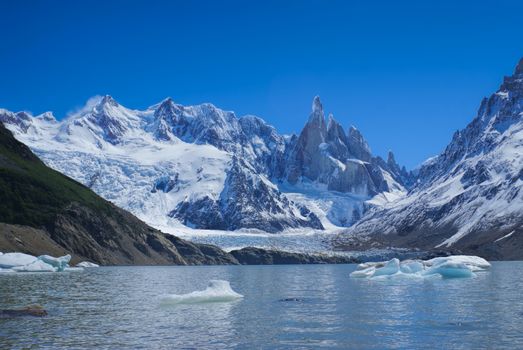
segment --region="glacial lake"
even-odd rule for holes
[[[21,307],[31,304],[41,304],[50,314],[43,318],[0,318],[0,349],[255,349],[328,348],[351,349],[442,349],[523,348],[523,262],[494,262],[491,269],[472,278],[454,279],[387,279],[373,280],[348,278],[357,265],[222,266],[196,267],[105,267],[78,272],[0,275],[0,309]],[[228,302],[164,305],[161,300],[165,294],[181,294],[205,289],[211,279],[226,280],[243,298]]]

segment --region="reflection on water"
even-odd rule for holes
[[[355,265],[171,267],[118,267],[91,269],[81,273],[0,275],[0,308],[22,307],[31,304],[42,304],[50,315],[45,318],[0,319],[0,348],[72,348],[134,348],[196,348],[200,349],[233,348],[344,348],[367,349],[442,348],[464,349],[477,348],[523,348],[523,306],[520,295],[523,285],[521,277],[522,262],[494,263],[490,271],[469,279],[383,280],[351,279],[348,274],[355,269]],[[197,290],[204,290],[211,279],[228,280],[233,290],[245,296],[233,302],[193,304],[161,305],[161,297],[167,294],[185,294]]]

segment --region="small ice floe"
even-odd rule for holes
[[[185,294],[173,294],[165,295],[160,302],[164,305],[185,304],[211,303],[214,302],[228,302],[238,300],[244,296],[235,292],[231,287],[229,282],[224,280],[211,280],[205,290],[199,291],[195,291]]]
[[[353,278],[368,278],[391,277],[425,277],[438,275],[444,278],[452,278],[471,277],[475,275],[474,272],[487,270],[491,265],[485,259],[475,256],[455,255],[457,256],[441,257],[428,260],[406,260],[401,262],[395,258],[385,262],[372,262],[360,264],[356,270],[349,275]]]
[[[28,254],[20,253],[5,253],[0,256],[0,272],[61,272],[70,269],[69,264],[71,257],[69,254],[61,257],[53,257],[48,255],[44,255],[37,257]]]
[[[83,261],[77,264],[76,263],[76,267],[87,268],[92,268],[99,267],[99,265],[88,261]]]

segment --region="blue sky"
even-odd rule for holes
[[[327,113],[331,112],[346,127],[353,124],[362,131],[375,154],[384,155],[391,148],[400,163],[412,167],[442,150],[455,130],[462,128],[474,117],[481,99],[496,90],[504,75],[510,75],[523,52],[522,1],[225,1],[12,1],[0,0],[0,107],[12,110],[27,110],[37,113],[52,110],[58,118],[81,105],[92,95],[109,94],[130,108],[143,108],[170,96],[183,105],[209,102],[239,114],[255,114],[262,117],[283,133],[299,132],[307,119],[314,94],[320,95]]]

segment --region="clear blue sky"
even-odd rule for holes
[[[307,119],[313,96],[319,93],[327,112],[332,112],[345,127],[353,124],[363,132],[375,154],[384,155],[391,148],[400,163],[412,167],[443,149],[456,129],[463,128],[474,116],[482,98],[497,89],[504,75],[511,74],[523,51],[522,1],[281,1],[50,1],[0,0],[0,106],[12,110],[29,110],[36,114],[51,109],[58,118],[81,105],[92,95],[109,94],[129,108],[143,108],[170,96],[183,105],[209,102],[239,114],[255,114],[261,116],[283,133],[299,132]]]

